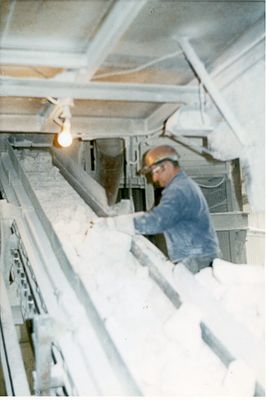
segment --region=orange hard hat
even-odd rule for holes
[[[143,159],[143,166],[141,170],[142,175],[143,174],[147,174],[151,172],[151,167],[160,163],[164,161],[180,162],[179,161],[179,156],[176,150],[172,147],[168,145],[162,145],[153,148],[148,151],[145,155]]]

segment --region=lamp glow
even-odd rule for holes
[[[65,119],[62,130],[61,131],[58,135],[57,142],[63,147],[67,147],[71,145],[73,140],[70,128],[70,121],[69,119]]]

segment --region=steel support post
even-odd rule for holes
[[[23,361],[16,330],[13,320],[12,310],[9,302],[7,290],[2,273],[0,271],[0,359],[4,375],[6,390],[8,396],[30,396],[30,391]]]
[[[242,139],[245,135],[242,127],[237,119],[234,115],[208,73],[205,68],[203,64],[195,52],[188,39],[187,38],[183,38],[178,41],[187,59],[198,76],[206,88],[223,116],[229,125],[232,129],[238,140],[241,146],[243,146]]]
[[[21,352],[18,338],[14,322],[10,300],[8,296],[8,285],[9,277],[12,261],[10,250],[14,247],[15,244],[13,240],[14,238],[11,234],[10,226],[14,217],[19,210],[15,207],[7,203],[6,200],[1,200],[0,203],[0,261],[0,361],[2,366],[7,394],[9,396],[30,396],[30,391]]]

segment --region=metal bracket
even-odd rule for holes
[[[34,333],[33,338],[35,351],[36,369],[33,374],[34,378],[34,389],[36,395],[50,395],[51,387],[51,378],[52,358],[52,354],[51,350],[52,346],[53,328],[54,325],[51,317],[47,315],[43,315],[34,318]]]
[[[11,253],[12,249],[16,247],[16,238],[12,235],[11,226],[16,214],[19,210],[18,208],[14,206],[9,204],[6,200],[0,200],[0,239],[1,237],[0,244],[0,269],[3,275],[6,286],[9,281],[10,272],[12,264],[12,258]]]
[[[206,70],[203,64],[195,52],[188,39],[187,38],[183,38],[179,40],[180,46],[184,53],[187,59],[207,90],[214,101],[216,105],[227,122],[232,129],[242,148],[243,144],[244,132],[242,127],[237,119],[228,106],[227,102],[225,101],[223,97]]]
[[[0,272],[0,360],[3,370],[7,396],[30,396],[30,391],[22,356],[18,341],[17,333],[15,327],[10,303],[9,302],[7,290],[1,271]]]

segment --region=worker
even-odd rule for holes
[[[168,145],[162,145],[151,149],[145,154],[144,161],[144,165],[141,172],[146,175],[150,174],[154,183],[163,188],[159,204],[146,212],[141,212],[112,217],[103,218],[99,218],[94,222],[94,226],[99,229],[112,229],[132,235],[137,234],[151,235],[156,234],[163,233],[165,238],[169,258],[175,264],[181,262],[193,273],[197,273],[201,269],[212,265],[213,259],[218,257],[220,253],[217,236],[212,221],[205,198],[200,188],[180,167],[178,154],[174,148]]]

